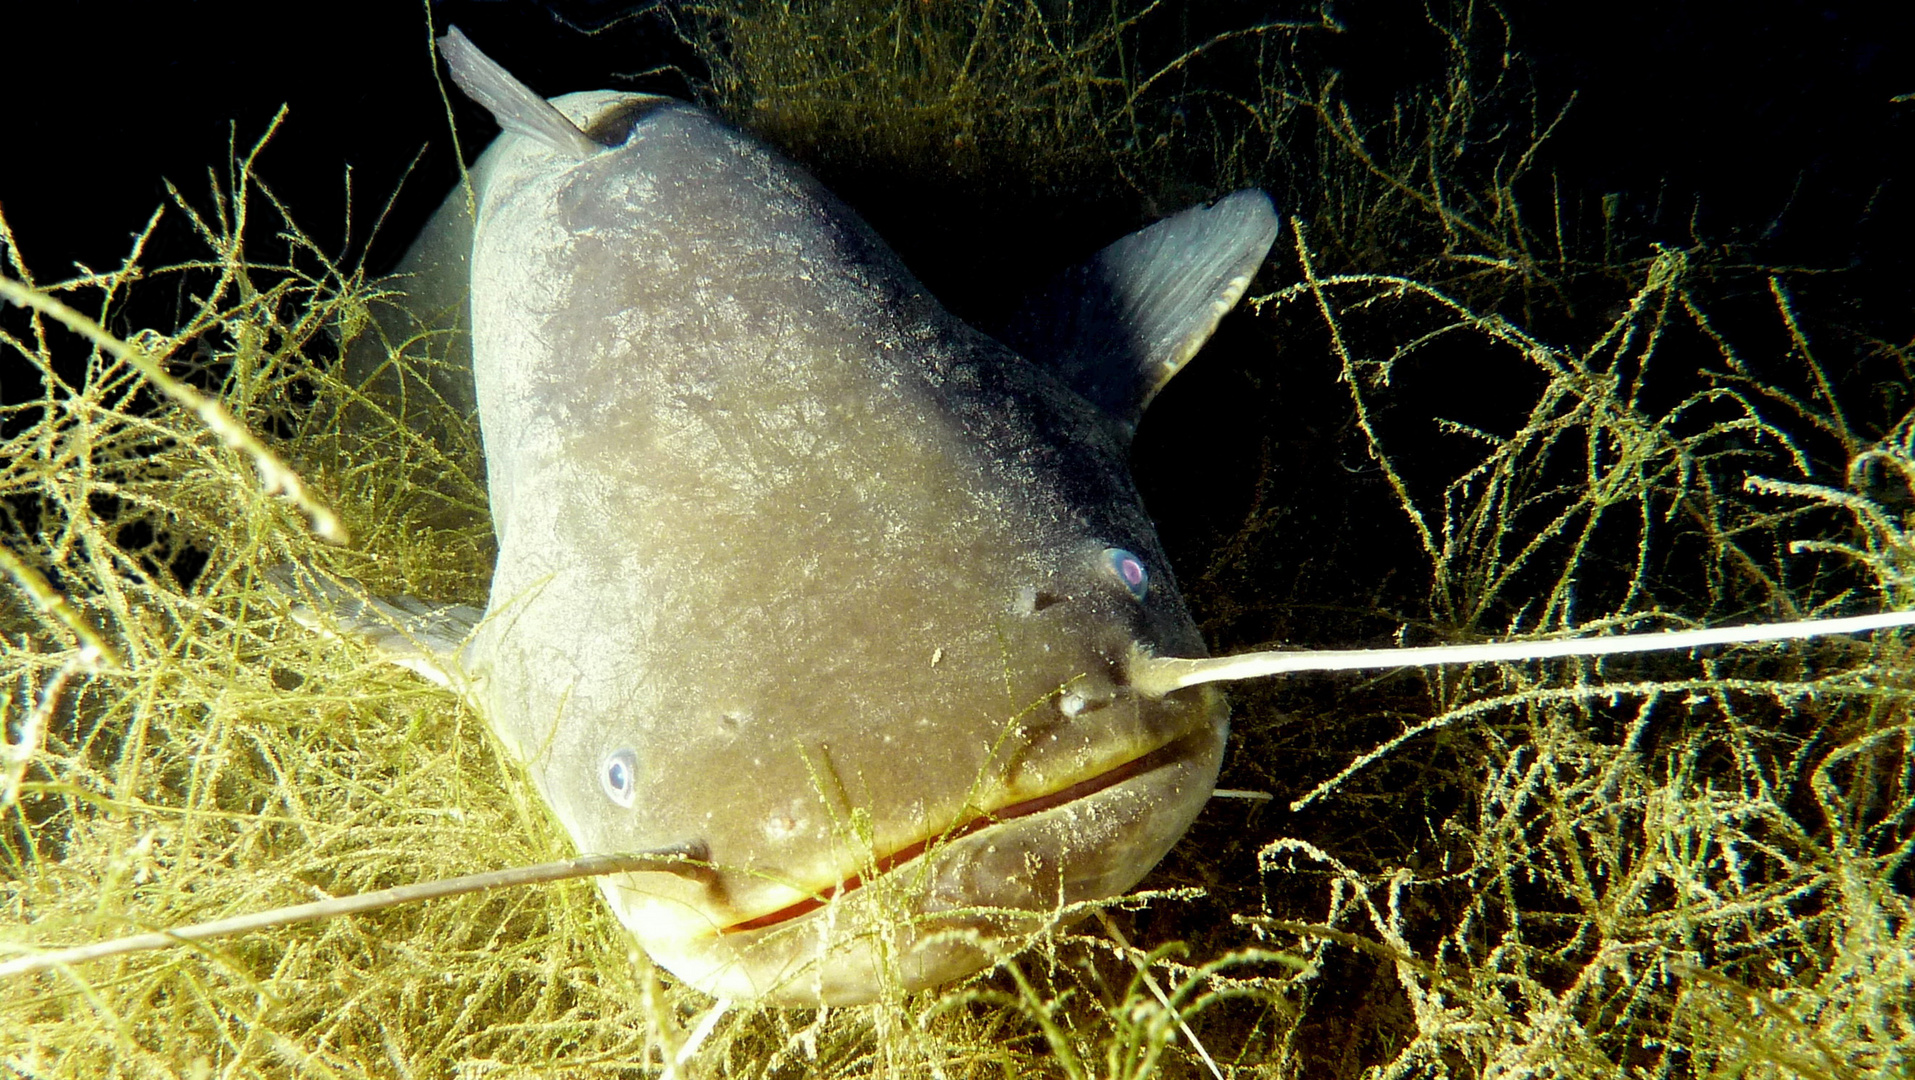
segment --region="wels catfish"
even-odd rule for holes
[[[372,639],[394,660],[460,691],[490,723],[583,853],[678,852],[693,863],[600,877],[606,900],[650,956],[694,986],[724,998],[832,1006],[935,985],[980,969],[1073,903],[1117,895],[1139,881],[1180,837],[1213,792],[1229,721],[1216,681],[1289,672],[1643,651],[1906,624],[1907,614],[1764,627],[1424,649],[1207,657],[1127,470],[1128,439],[1141,412],[1239,300],[1278,232],[1271,200],[1254,189],[1173,216],[1120,240],[1056,279],[992,337],[948,314],[858,217],[795,165],[692,104],[608,90],[541,99],[452,30],[439,44],[454,78],[503,128],[400,265],[408,295],[349,351],[348,369],[371,390],[397,387],[386,342],[438,342],[431,390],[478,415],[498,554],[486,610],[371,600],[309,574],[299,584],[335,624]]]
[[[1128,684],[1133,654],[1204,655],[1126,464],[1134,419],[1239,299],[1278,231],[1270,199],[1252,190],[1157,223],[1058,279],[1004,333],[1036,354],[1030,359],[946,312],[859,217],[796,166],[696,106],[660,97],[602,91],[541,100],[453,30],[440,44],[455,81],[505,129],[470,171],[475,218],[463,188],[454,192],[404,262],[412,319],[470,326],[436,379],[449,400],[477,408],[498,551],[487,608],[426,611],[382,637],[395,658],[462,691],[512,751],[582,852],[695,851],[710,869],[602,877],[605,898],[655,961],[713,995],[797,1004],[841,1004],[941,983],[991,963],[996,942],[1039,927],[1061,906],[1128,890],[1167,852],[1211,795],[1227,730],[1227,707],[1211,686],[1142,695]]]

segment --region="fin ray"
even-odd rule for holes
[[[460,651],[485,614],[471,605],[436,605],[405,596],[373,597],[351,579],[335,579],[301,563],[287,563],[265,570],[266,580],[294,602],[289,615],[302,626],[330,636],[355,637],[367,643],[387,662],[411,670],[448,689],[463,692],[464,677],[459,661]]]
[[[476,47],[455,25],[437,42],[455,83],[470,98],[487,109],[502,129],[537,140],[558,152],[582,159],[596,153],[604,147],[585,134],[565,115]]]
[[[1000,330],[999,337],[1030,359],[1050,367],[1070,385],[1117,418],[1133,426],[1158,391],[1196,354],[1224,316],[1241,298],[1276,237],[1279,222],[1268,194],[1245,188],[1210,205],[1188,209],[1121,238],[1043,286]]]

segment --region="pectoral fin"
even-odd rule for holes
[[[355,638],[371,645],[386,662],[411,670],[446,688],[463,693],[466,685],[458,655],[484,615],[481,609],[467,605],[434,605],[405,596],[372,597],[355,580],[331,578],[308,566],[290,563],[266,570],[266,579],[294,602],[289,613],[301,625],[326,635]]]
[[[1190,208],[1122,238],[1054,278],[999,329],[998,337],[1027,357],[1052,369],[1078,392],[1133,427],[1155,394],[1192,358],[1242,296],[1275,239],[1279,222],[1267,193],[1249,188],[1225,197],[1211,206]]]

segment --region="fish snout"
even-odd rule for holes
[[[1022,947],[1033,934],[1077,921],[1089,912],[1082,904],[1122,894],[1145,876],[1187,830],[1213,789],[1227,734],[1227,713],[1220,693],[1205,687],[1174,695],[1182,733],[1170,741],[1072,784],[953,823],[942,834],[872,861],[873,877],[855,876],[788,907],[710,932],[646,944],[661,962],[708,993],[800,1006],[861,1004],[890,989],[921,990],[975,971]]]

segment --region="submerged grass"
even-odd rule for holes
[[[1242,688],[1226,786],[1274,792],[1269,812],[1214,808],[1144,893],[960,986],[856,1009],[726,1012],[652,971],[585,883],[471,897],[62,970],[0,986],[0,1068],[26,1076],[1554,1076],[1859,1077],[1906,1072],[1915,1053],[1915,789],[1906,641],[1885,635],[1687,656],[1551,662]],[[888,157],[904,171],[987,177],[1018,198],[1115,186],[1141,211],[1260,181],[1296,216],[1220,356],[1199,363],[1248,403],[1235,457],[1205,469],[1240,485],[1185,542],[1184,583],[1215,647],[1475,638],[1577,627],[1643,628],[1906,606],[1915,600],[1915,418],[1907,415],[1910,347],[1841,332],[1796,298],[1802,277],[1708,245],[1631,245],[1611,208],[1567,205],[1538,171],[1554,116],[1525,86],[1495,11],[1459,6],[1432,25],[1445,76],[1371,117],[1309,62],[1312,35],[1339,32],[1315,7],[1281,23],[1205,27],[1164,6],[762,2],[683,14],[680,29],[712,50],[712,102],[788,144],[826,175]],[[40,389],[0,418],[1,676],[0,955],[565,855],[564,839],[471,714],[424,682],[291,625],[260,571],[290,558],[315,560],[385,591],[479,602],[492,553],[475,435],[431,442],[337,378],[333,332],[361,325],[384,284],[327,257],[238,152],[224,177],[165,209],[201,237],[203,259],[144,266],[148,227],[119,268],[43,282],[2,231],[17,307],[0,312],[0,348]],[[1311,383],[1351,421],[1315,443],[1277,403]],[[187,300],[163,327],[126,323],[128,290],[169,290]],[[314,506],[335,514],[350,544],[323,544]],[[76,336],[42,297],[106,329]],[[275,460],[303,479],[308,507],[293,505]],[[414,422],[444,405],[427,397],[399,410]]]

